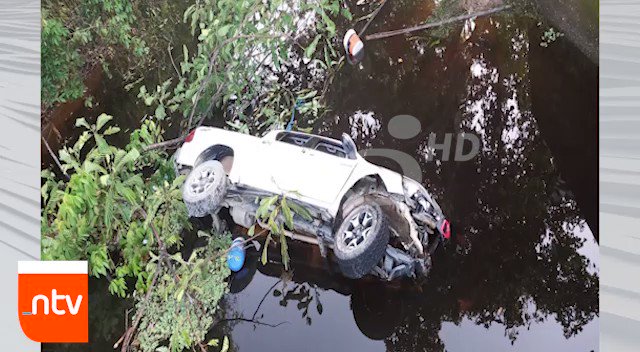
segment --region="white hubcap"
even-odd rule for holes
[[[192,180],[189,186],[191,190],[194,194],[199,194],[203,193],[210,188],[214,181],[215,177],[214,171],[210,169],[204,169],[199,172]]]

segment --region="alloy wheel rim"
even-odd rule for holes
[[[352,251],[364,242],[366,241],[373,231],[374,223],[374,214],[368,210],[363,210],[349,220],[349,224],[343,233],[342,239],[342,243],[344,246],[346,251]]]
[[[215,178],[215,172],[210,169],[204,169],[199,172],[189,185],[192,193],[197,194],[201,194],[205,192],[213,185]]]

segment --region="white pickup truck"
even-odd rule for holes
[[[191,132],[174,156],[177,173],[188,174],[183,187],[183,198],[191,217],[213,216],[226,207],[235,223],[244,227],[253,226],[258,205],[256,199],[279,194],[286,194],[288,200],[306,208],[313,215],[310,221],[294,215],[294,229],[286,234],[294,239],[318,245],[324,257],[330,248],[342,274],[350,278],[359,278],[371,274],[385,280],[392,280],[399,277],[419,277],[427,275],[431,265],[431,255],[440,243],[450,238],[450,225],[435,200],[421,184],[388,169],[372,164],[359,155],[352,139],[344,133],[341,141],[316,135],[278,130],[269,132],[261,138],[212,127],[199,127]]]

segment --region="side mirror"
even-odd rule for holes
[[[351,137],[347,134],[343,133],[341,137],[341,140],[343,148],[346,154],[349,159],[356,159],[357,152],[357,148],[354,142]]]

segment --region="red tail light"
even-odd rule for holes
[[[445,219],[442,224],[441,229],[441,233],[443,234],[444,238],[448,240],[451,236],[451,232],[450,225],[449,221]]]
[[[187,143],[191,142],[193,139],[195,135],[196,129],[195,129],[191,131],[186,137],[184,142]]]

